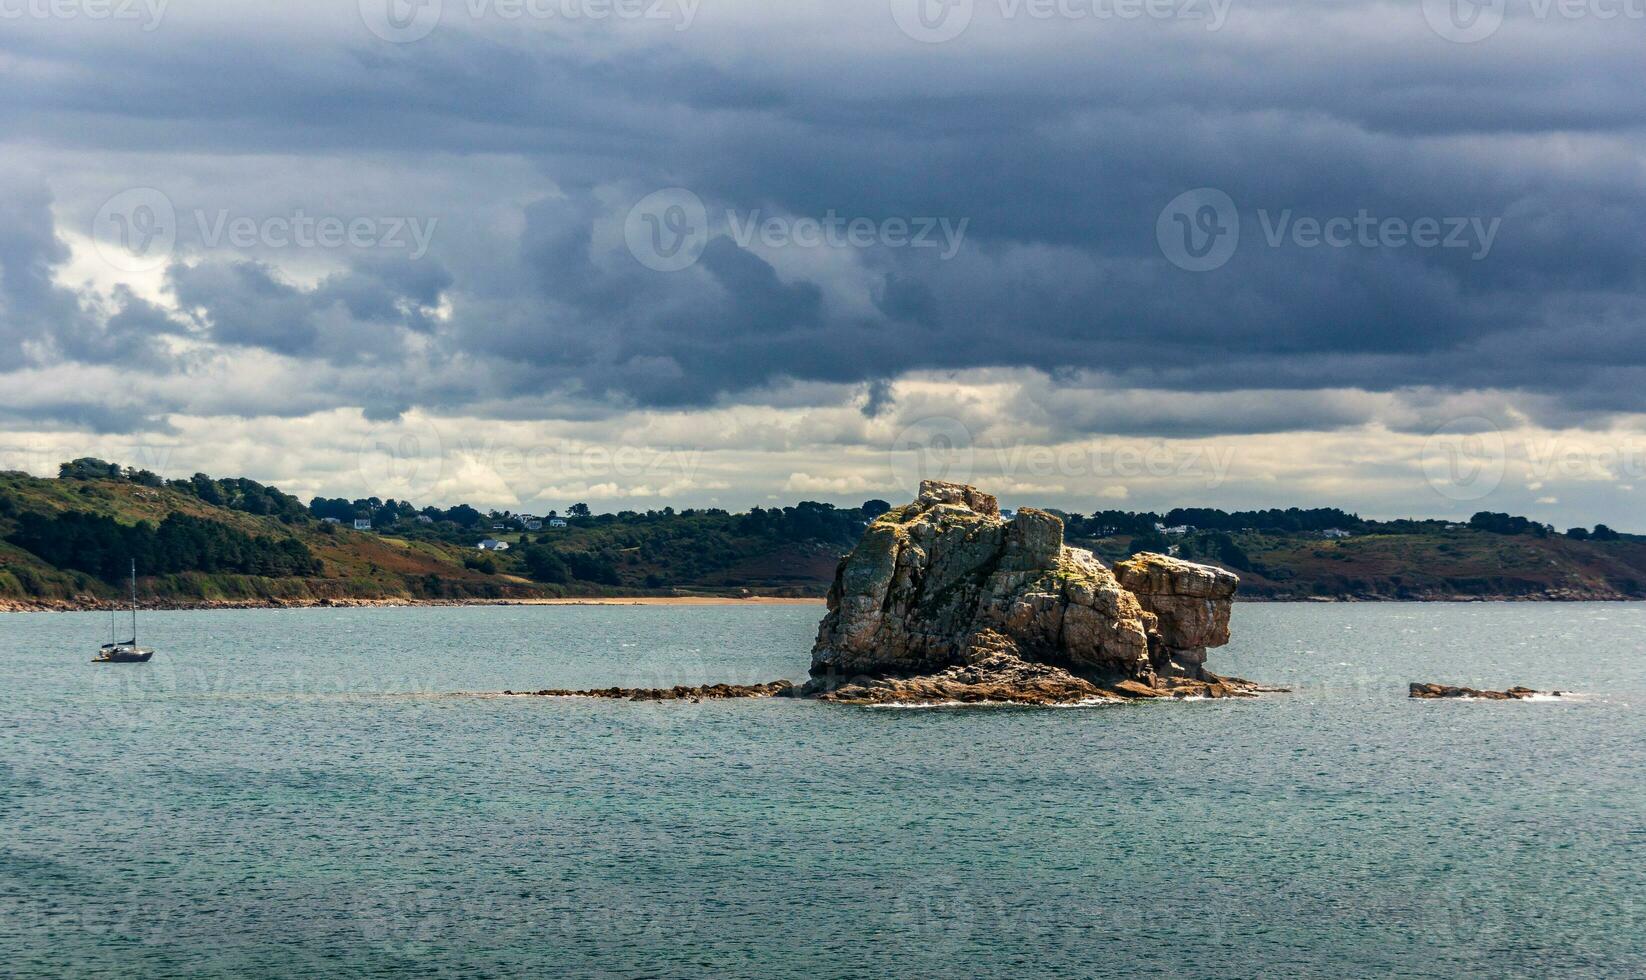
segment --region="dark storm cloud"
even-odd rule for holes
[[[155,370],[168,370],[174,363],[158,338],[183,332],[184,328],[163,310],[122,286],[114,289],[105,310],[92,310],[75,289],[56,282],[54,271],[69,259],[70,251],[58,235],[51,211],[51,195],[42,182],[14,178],[0,186],[0,366],[38,366],[65,359],[88,364],[118,363]]]
[[[394,262],[359,262],[348,271],[327,276],[311,289],[285,282],[268,264],[243,261],[207,261],[190,266],[174,262],[167,280],[181,307],[196,313],[205,335],[221,345],[258,348],[287,356],[323,358],[339,365],[364,359],[399,361],[402,329],[428,334],[434,327],[428,308],[436,305],[451,279],[441,266]]]
[[[325,160],[363,158],[405,175],[395,186],[415,214],[426,172],[445,180],[449,220],[423,263],[355,264],[308,289],[267,264],[212,258],[171,268],[168,281],[206,339],[324,361],[386,360],[414,334],[448,359],[475,358],[487,366],[489,390],[441,378],[388,377],[368,408],[386,418],[416,404],[553,394],[612,405],[691,406],[721,403],[789,379],[857,384],[927,369],[1028,366],[1067,378],[1094,371],[1117,384],[1198,389],[1517,389],[1549,396],[1536,402],[1551,419],[1646,409],[1639,230],[1646,213],[1639,161],[1646,144],[1646,60],[1607,23],[1515,22],[1483,45],[1451,45],[1428,31],[1416,9],[1286,2],[1241,9],[1222,32],[1158,23],[1109,24],[1085,34],[1026,23],[983,25],[951,45],[918,45],[894,35],[882,4],[843,11],[865,43],[796,46],[792,24],[738,27],[752,54],[732,59],[712,25],[640,35],[619,47],[594,34],[539,37],[465,26],[397,47],[359,31],[317,35],[190,28],[185,18],[144,40],[31,33],[0,39],[18,69],[0,100],[0,125],[33,140],[81,153],[284,154]],[[49,280],[64,256],[37,197],[8,202],[19,227],[0,231],[7,343],[56,330],[64,356],[85,360],[131,352],[176,324],[130,299],[91,344],[75,297]],[[887,247],[825,251],[790,262],[735,244],[718,215],[966,218],[969,231],[955,258]],[[716,233],[693,268],[661,274],[634,262],[609,232],[644,193],[678,184],[703,197]],[[1498,222],[1490,248],[1323,247],[1265,240],[1271,221],[1355,217]],[[1226,266],[1201,274],[1174,267],[1156,244],[1156,218],[1178,193],[1205,185],[1226,191],[1241,214],[1241,245]],[[1265,431],[1352,423],[1355,413],[1323,400],[1297,399],[1237,417],[1159,420],[1159,431]],[[464,155],[514,155],[544,176],[540,188],[496,187],[463,178]],[[518,230],[470,217],[520,199]]]
[[[68,249],[56,236],[50,209],[50,194],[42,185],[12,184],[4,187],[0,199],[0,338],[7,360],[17,364],[25,359],[24,343],[50,338],[53,327],[75,332],[83,329],[85,319],[74,293],[53,283],[52,268],[68,259]]]

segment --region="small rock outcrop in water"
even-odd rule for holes
[[[927,480],[914,503],[891,511],[870,524],[857,547],[839,566],[813,652],[810,682],[795,694],[851,703],[909,703],[998,701],[1024,703],[1075,703],[1150,697],[1247,696],[1265,689],[1205,671],[1206,649],[1227,643],[1230,607],[1239,579],[1221,569],[1145,552],[1110,569],[1089,552],[1064,545],[1062,521],[1051,514],[1025,507],[1010,522],[1001,518],[996,498],[969,486]]]
[[[1420,699],[1437,699],[1468,698],[1492,700],[1523,700],[1539,695],[1560,697],[1561,691],[1542,692],[1520,686],[1513,687],[1503,691],[1478,690],[1469,688],[1428,683],[1414,683],[1409,685],[1409,697]]]
[[[793,686],[790,681],[781,680],[764,684],[750,685],[715,684],[699,686],[677,686],[670,688],[626,688],[616,687],[588,690],[547,689],[534,691],[503,691],[505,696],[578,697],[639,701],[659,701],[682,700],[691,701],[770,697],[785,695]]]

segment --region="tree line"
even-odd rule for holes
[[[81,571],[111,582],[125,578],[133,560],[146,576],[187,572],[228,573],[272,577],[320,575],[323,565],[300,540],[255,537],[227,525],[175,512],[156,526],[145,521],[128,526],[108,517],[83,512],[69,511],[51,515],[30,512],[20,515],[9,542],[32,553],[54,566]]]

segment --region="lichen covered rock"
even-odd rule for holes
[[[1054,515],[1025,507],[1010,522],[1001,518],[996,498],[969,486],[927,480],[914,503],[887,512],[869,526],[856,549],[839,566],[813,652],[809,693],[833,700],[1022,700],[1057,703],[1117,697],[1113,683],[1128,681],[1154,692],[1181,694],[1185,686],[1221,684],[1219,697],[1240,692],[1239,685],[1204,673],[1205,649],[1227,642],[1230,604],[1239,579],[1223,570],[1156,555],[1139,555],[1113,572],[1088,551],[1064,545],[1062,521]],[[1166,676],[1178,682],[1172,692],[1162,691]]]

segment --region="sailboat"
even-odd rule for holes
[[[111,622],[111,642],[102,645],[99,655],[93,659],[93,663],[140,663],[149,661],[155,652],[151,649],[145,649],[137,647],[137,597],[135,560],[133,560],[131,570],[131,639],[123,642],[116,640],[114,630],[118,629],[118,617]]]

